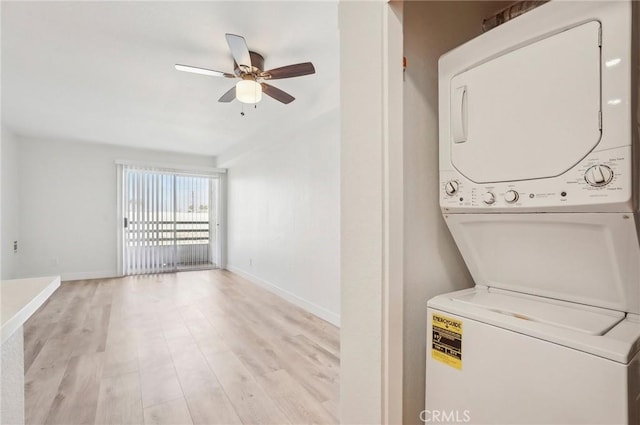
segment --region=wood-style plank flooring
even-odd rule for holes
[[[26,424],[337,424],[339,395],[339,330],[333,326],[228,271],[213,270],[64,283],[25,325],[25,398]]]

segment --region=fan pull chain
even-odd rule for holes
[[[244,109],[244,103],[241,103],[241,111],[240,115],[244,117],[245,116]]]
[[[253,82],[257,84],[254,84],[254,101],[256,101],[258,92],[257,88],[260,86],[255,81]],[[254,109],[258,108],[257,107],[257,103],[254,103]]]

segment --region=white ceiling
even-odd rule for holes
[[[24,136],[83,141],[210,155],[219,155],[248,140],[274,139],[291,125],[299,126],[339,106],[339,40],[337,18],[337,2],[268,2],[6,2],[2,1],[2,121],[9,129]],[[226,32],[244,36],[250,49],[263,54],[266,69],[312,60],[317,74],[271,82],[297,98],[292,104],[284,105],[266,96],[256,109],[244,105],[245,116],[240,116],[242,103],[221,104],[216,100],[237,81],[176,71],[173,64],[180,63],[232,73],[233,63],[224,36]]]

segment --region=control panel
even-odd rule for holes
[[[442,170],[440,174],[441,182],[441,190],[440,203],[443,210],[450,212],[476,212],[480,210],[484,212],[494,211],[501,212],[517,209],[523,212],[544,208],[546,210],[555,207],[560,210],[570,206],[616,205],[619,211],[622,204],[629,204],[632,197],[631,156],[631,146],[625,146],[598,152],[593,152],[576,166],[557,177],[507,182],[483,183],[476,183],[467,179],[456,170]]]

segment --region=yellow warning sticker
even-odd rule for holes
[[[432,317],[432,358],[457,369],[462,369],[462,344],[463,326],[462,321],[450,318],[440,314],[434,313]]]

